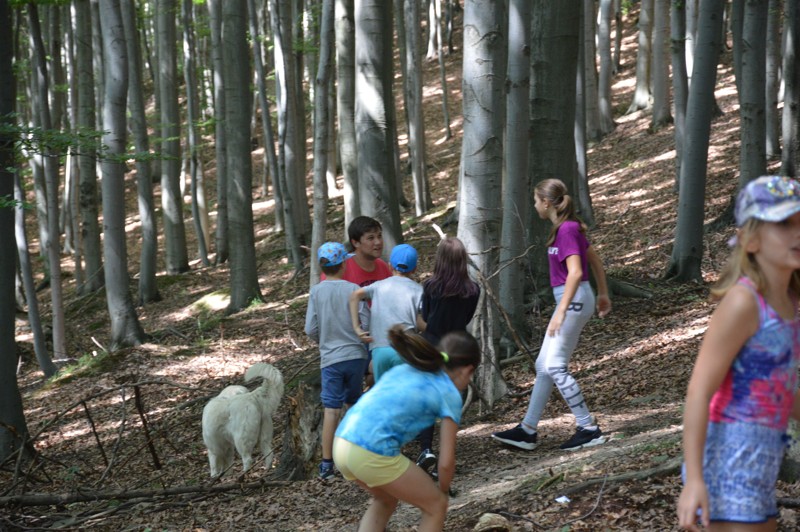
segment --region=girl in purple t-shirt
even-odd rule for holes
[[[492,434],[493,439],[529,451],[537,446],[537,425],[555,384],[576,419],[577,431],[560,449],[573,450],[603,443],[605,439],[594,417],[590,414],[579,386],[569,371],[568,365],[582,329],[594,313],[595,305],[602,319],[611,309],[605,273],[600,259],[585,236],[585,227],[576,215],[574,204],[563,182],[557,179],[547,179],[537,184],[534,194],[534,206],[539,216],[552,222],[554,227],[547,241],[550,279],[556,301],[556,308],[552,316],[535,365],[536,378],[526,415],[521,423],[512,429]],[[589,267],[594,272],[599,294],[596,299],[589,283]]]

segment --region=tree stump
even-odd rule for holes
[[[293,396],[287,396],[289,411],[284,432],[282,450],[276,473],[279,478],[290,480],[306,480],[313,474],[317,452],[321,441],[323,410],[320,400],[321,384],[321,375],[319,370],[301,379]]]

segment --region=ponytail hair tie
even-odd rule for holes
[[[441,355],[445,363],[448,363],[449,361],[449,357],[447,353],[445,352],[440,352]]]

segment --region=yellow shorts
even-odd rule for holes
[[[410,460],[402,454],[395,456],[384,456],[369,451],[342,438],[336,437],[333,446],[333,458],[337,468],[347,480],[359,480],[369,487],[381,486],[392,482],[401,476],[411,464]]]

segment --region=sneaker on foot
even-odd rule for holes
[[[521,423],[515,427],[506,431],[496,432],[491,435],[491,437],[503,443],[526,450],[533,450],[537,445],[537,433],[529,434],[523,429]]]
[[[319,478],[322,480],[326,480],[334,477],[335,473],[334,464],[330,463],[322,462],[319,467]]]
[[[593,430],[587,429],[582,427],[578,427],[575,434],[567,441],[560,446],[560,449],[565,450],[577,450],[581,448],[593,446],[605,443],[606,439],[603,435],[599,427]]]
[[[416,461],[416,465],[423,469],[424,471],[428,472],[429,469],[437,463],[437,459],[435,455],[428,449],[423,449]]]

